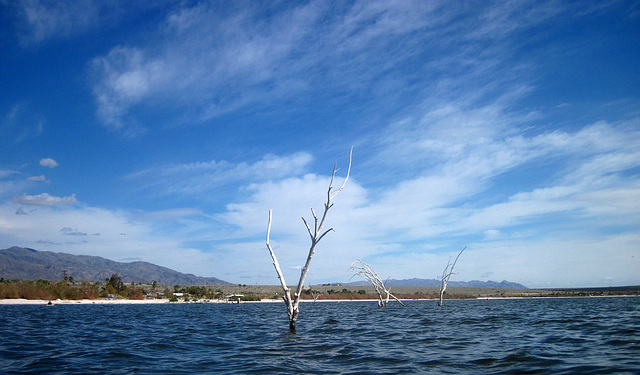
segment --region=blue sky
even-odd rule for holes
[[[435,278],[461,246],[468,247],[456,266],[457,280],[507,280],[533,287],[640,285],[640,3],[636,1],[575,2],[551,1],[481,2],[393,1],[296,2],[100,1],[58,2],[2,0],[0,32],[0,249],[16,245],[49,251],[101,256],[118,261],[144,260],[184,272],[247,284],[278,284],[265,243],[268,209],[273,209],[272,244],[289,283],[296,282],[310,242],[301,217],[311,218],[310,208],[321,211],[333,165],[337,162],[339,180],[345,176],[350,146],[354,146],[351,177],[329,214],[328,225],[336,229],[319,244],[307,278],[308,284],[348,281],[350,262],[364,258],[383,278]]]

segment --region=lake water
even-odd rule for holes
[[[387,308],[378,308],[376,302],[302,303],[297,333],[289,333],[285,306],[281,303],[121,305],[0,305],[0,374],[48,373],[71,374],[171,374],[218,373],[348,374],[385,373],[481,374],[524,373],[585,374],[640,373],[640,297],[619,297],[615,298],[590,298],[445,301],[445,307],[439,308],[434,301],[409,301],[406,308],[394,302]]]

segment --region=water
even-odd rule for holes
[[[408,301],[406,309],[395,302],[385,309],[378,308],[375,302],[302,303],[297,333],[289,333],[285,306],[280,303],[224,304],[99,305],[59,305],[51,307],[28,305],[0,305],[0,374],[48,373],[69,374],[107,373],[114,374],[268,373],[322,374],[411,373],[455,374],[546,373],[563,374],[640,373],[640,297],[596,298],[446,301],[442,309],[433,301]]]

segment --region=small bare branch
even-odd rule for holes
[[[328,233],[332,231],[335,231],[333,230],[335,229],[331,228],[327,230],[320,236],[319,235],[318,242]]]
[[[334,192],[330,193],[329,200],[330,200],[341,192],[346,184],[347,181],[350,175],[350,171],[352,163],[352,157],[353,147],[351,147],[349,158],[349,164],[346,176],[341,187]],[[331,192],[331,185],[333,182],[334,176],[336,172],[337,171],[335,165],[334,167],[334,171],[332,175],[330,187],[329,191]]]
[[[304,217],[302,217],[302,219],[305,225],[312,240],[313,242],[314,235],[310,227]]]

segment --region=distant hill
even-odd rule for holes
[[[448,284],[449,287],[461,287],[484,288],[518,289],[529,289],[525,286],[517,283],[505,281],[500,282],[492,281],[483,281],[474,280],[470,281],[450,281]],[[436,287],[440,287],[440,281],[435,279],[423,279],[413,278],[411,279],[407,279],[399,280],[391,279],[385,282],[385,285],[392,286],[413,286]],[[350,285],[354,286],[359,285],[370,285],[367,281],[362,280],[345,284],[343,285]]]
[[[76,255],[37,250],[19,247],[0,250],[0,277],[7,279],[34,280],[40,279],[53,281],[62,279],[62,271],[66,269],[66,274],[76,281],[103,281],[115,273],[122,277],[123,282],[150,283],[154,281],[162,285],[227,285],[231,283],[212,277],[203,277],[182,273],[146,262],[139,261],[128,263],[117,262],[96,256]]]

